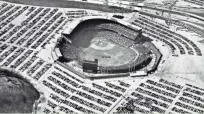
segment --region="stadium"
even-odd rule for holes
[[[89,17],[89,19],[82,18],[80,23],[75,28],[71,30],[67,27],[62,34],[63,36],[58,43],[59,44],[55,47],[59,49],[61,54],[57,54],[62,56],[58,58],[63,62],[77,61],[77,66],[81,66],[84,71],[88,70],[93,71],[96,73],[100,72],[100,74],[123,73],[135,72],[135,71],[143,69],[144,72],[151,72],[155,70],[161,58],[161,54],[151,42],[152,40],[142,35],[142,29],[136,26],[132,26],[128,23],[122,22],[118,21],[112,17],[106,17],[100,17],[94,18]],[[153,67],[148,69],[144,68],[151,62],[153,55],[159,59],[155,62]],[[73,22],[74,26],[78,20]],[[95,59],[97,62],[94,66]],[[124,25],[128,24],[130,25]]]
[[[203,0],[106,0],[0,0],[0,104],[0,113],[21,113],[44,114],[80,114],[84,113],[93,114],[193,114],[200,114],[204,113],[204,61],[204,38],[204,4]]]

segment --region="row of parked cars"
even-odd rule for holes
[[[156,92],[165,96],[172,97],[170,98],[175,98],[176,96],[176,95],[170,92],[168,92],[164,90],[158,88],[151,85],[145,84],[146,83],[141,83],[139,86],[152,91],[155,92]]]
[[[111,103],[105,101],[101,99],[96,98],[93,96],[81,91],[77,91],[77,93],[76,94],[83,97],[84,98],[88,99],[88,100],[96,102],[96,103],[104,106],[109,107],[111,106]]]
[[[22,48],[18,48],[20,49],[17,49],[17,51],[12,53],[12,56],[11,56],[7,59],[6,60],[3,64],[3,66],[7,66],[6,67],[12,63],[15,59],[23,53],[26,49]]]
[[[49,63],[45,65],[44,66],[44,67],[39,70],[41,71],[39,71],[35,74],[36,75],[32,77],[36,80],[39,80],[52,66],[53,65]]]
[[[105,82],[106,86],[112,88],[116,90],[124,93],[124,92],[127,90],[121,87],[116,85],[109,82]]]
[[[66,77],[66,76],[59,73],[55,71],[53,71],[52,74],[57,77],[61,79],[67,83],[68,84],[75,88],[79,88],[79,84],[74,81],[68,77]]]
[[[65,91],[63,91],[60,89],[53,85],[49,82],[45,80],[42,81],[43,85],[44,85],[52,90],[58,94],[66,98],[70,97],[69,93],[68,95]]]
[[[79,103],[92,109],[93,111],[93,109],[99,111],[103,113],[107,110],[106,109],[102,107],[87,101],[76,96],[71,96],[71,98],[70,99]]]
[[[194,107],[187,104],[182,103],[180,102],[176,102],[175,105],[182,108],[189,110],[195,113],[204,113],[204,110],[199,109]]]
[[[181,54],[186,54],[185,50],[181,44],[183,44],[186,49],[187,50],[189,55],[194,55],[194,49],[195,51],[198,56],[202,56],[202,54],[200,50],[196,44],[187,38],[168,29],[168,28],[161,26],[161,24],[156,24],[158,23],[153,22],[149,19],[143,16],[141,16],[132,23],[143,28],[148,35],[154,33],[156,33],[160,36],[158,37],[162,37],[158,39],[163,41],[163,39],[168,40],[176,45],[179,49]],[[167,42],[169,46],[169,44],[171,43]],[[144,26],[145,25],[147,26]]]
[[[121,97],[122,95],[122,94],[107,88],[108,87],[105,87],[95,83],[92,83],[92,85],[93,87],[105,92],[110,94],[116,97]]]
[[[47,79],[52,82],[61,87],[65,90],[70,91],[72,93],[76,92],[76,89],[71,87],[68,85],[67,85],[59,80],[52,76],[49,76]]]

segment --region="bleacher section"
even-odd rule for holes
[[[147,48],[150,49],[150,50],[153,54],[156,59],[155,60],[154,65],[150,68],[148,70],[149,73],[156,71],[162,57],[162,55],[159,50],[155,47],[156,46],[151,43],[147,42],[146,41],[143,45]]]
[[[173,113],[187,114],[194,113],[204,113],[204,89],[199,84],[191,83],[178,83],[164,79],[156,79],[160,76],[154,76],[146,78],[134,78],[127,74],[116,74],[114,75],[121,75],[120,79],[108,80],[92,80],[84,79],[84,76],[71,68],[62,67],[59,62],[50,63],[40,58],[38,54],[49,43],[67,22],[75,18],[86,16],[87,12],[84,10],[67,11],[67,18],[58,8],[54,8],[20,5],[0,2],[0,66],[10,68],[20,73],[33,79],[40,87],[45,88],[46,95],[42,102],[38,105],[40,113],[48,114],[67,113],[77,114],[84,113],[91,113],[96,114],[103,113],[107,114],[115,110],[115,113],[141,113],[148,114],[152,112],[159,113]],[[152,55],[158,55],[157,51],[149,45],[143,44],[136,44],[132,41],[137,35],[137,33],[121,25],[109,24],[105,23],[97,27],[107,31],[99,32],[97,37],[104,36],[108,39],[116,43],[138,51],[140,55],[137,59],[127,66],[122,66],[121,70],[134,71],[132,70],[143,68],[143,65],[147,65]],[[167,27],[154,22],[143,16],[131,23],[144,28],[143,32],[151,37],[166,43],[172,50],[172,52],[179,50],[181,54],[185,54],[202,56],[201,51],[195,43],[180,35],[172,32]],[[81,49],[71,44],[66,44],[63,51],[66,51],[68,58],[76,58]],[[108,72],[118,71],[117,69],[105,67],[103,71]],[[21,22],[15,23],[20,16]],[[157,56],[156,61],[161,57]],[[126,79],[121,77],[125,75]]]
[[[99,28],[107,29],[111,31],[114,31],[121,35],[122,35],[127,38],[133,40],[133,41],[136,40],[137,36],[138,38],[139,32],[128,28],[118,24],[106,23],[108,24],[101,24],[96,26],[96,28],[100,27]]]
[[[119,44],[126,47],[130,47],[135,43],[133,41],[124,37],[117,33],[108,31],[102,31],[98,33],[97,36],[98,37],[102,38],[103,40],[103,38],[106,39],[107,39],[114,42],[114,43]]]
[[[103,67],[102,65],[99,69],[106,73],[121,73],[130,72],[142,69],[144,67],[149,64],[149,63],[151,60],[150,54],[150,50],[145,47],[142,45],[134,45],[130,48],[136,49],[140,55],[139,54],[138,58],[133,61],[130,61],[129,63],[116,67],[109,66]]]
[[[66,56],[67,61],[72,60],[78,60],[79,54],[81,53],[82,49],[80,48],[78,48],[74,46],[71,44],[66,44],[69,42],[64,41],[62,42],[67,42],[62,44],[63,45],[59,45],[60,47],[60,51],[62,52],[64,53],[62,53],[65,58]]]
[[[100,38],[100,40],[108,40],[116,44],[118,44],[125,47],[133,49],[136,52],[140,51],[139,52],[139,57],[133,61],[127,63],[123,65],[115,67],[116,66],[99,66],[98,70],[102,73],[126,73],[130,71],[130,72],[144,68],[147,64],[149,64],[152,59],[149,55],[151,51],[147,49],[150,47],[147,48],[139,44],[145,43],[143,42],[139,42],[142,40],[140,39],[139,38],[138,45],[135,44],[138,38],[142,36],[140,32],[142,31],[138,31],[134,30],[131,28],[125,27],[125,25],[120,24],[113,21],[102,19],[98,19],[93,18],[93,20],[90,16],[90,20],[84,21],[83,17],[82,19],[81,17],[82,22],[78,24],[76,28],[66,37],[72,40],[68,43],[64,37],[60,42],[59,40],[57,47],[61,49],[60,50],[64,58],[70,61],[79,59],[78,61],[81,66],[82,59],[78,58],[80,52],[89,47],[93,39],[98,40],[93,38]],[[156,62],[158,62],[152,68],[156,69],[157,66],[161,57],[158,57]],[[146,40],[149,38],[145,38],[145,41],[152,41],[150,40]],[[109,75],[104,75],[105,78]],[[160,54],[155,54],[155,56],[159,55]],[[77,21],[80,22],[80,20]],[[96,77],[99,78],[99,76]],[[151,50],[154,51],[156,50]]]

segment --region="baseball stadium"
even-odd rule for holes
[[[0,113],[58,114],[204,114],[204,56],[203,58],[204,50],[204,0],[0,0],[0,107]]]
[[[62,55],[61,60],[66,60],[67,62],[75,60],[81,67],[84,71],[88,70],[95,71],[94,73],[123,73],[134,72],[141,69],[146,72],[150,72],[156,69],[158,63],[154,63],[155,68],[149,69],[145,68],[151,61],[153,56],[157,52],[156,58],[161,59],[161,53],[157,50],[155,53],[156,48],[153,44],[148,47],[143,44],[149,43],[151,44],[151,39],[146,37],[142,33],[142,29],[138,27],[124,25],[124,24],[117,22],[112,16],[110,20],[102,18],[94,19],[89,19],[81,22],[74,28],[70,34],[66,32],[70,30],[65,29],[63,33],[64,38],[60,40],[56,48],[59,48]],[[95,61],[97,62],[95,66],[91,63],[87,65],[83,63],[89,61]],[[154,62],[160,62],[159,61]]]

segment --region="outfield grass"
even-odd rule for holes
[[[131,61],[134,61],[137,56],[137,55],[134,51],[129,48],[127,48],[118,44],[112,42],[108,40],[105,40],[105,41],[97,41],[90,45],[90,47],[84,50],[80,58],[84,59],[85,60],[91,60],[98,59],[99,65],[99,66],[103,66],[114,67],[121,66],[125,64],[131,63]],[[112,45],[111,48],[106,48],[110,45]],[[97,39],[98,38],[94,38],[93,40]],[[104,43],[102,44],[101,44],[101,42]],[[106,47],[105,45],[106,43]]]

